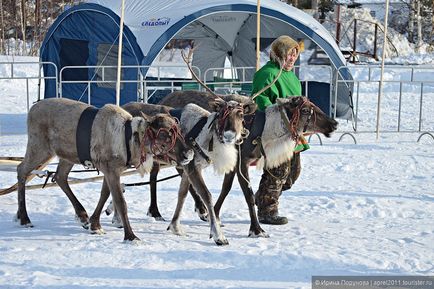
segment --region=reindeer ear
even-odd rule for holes
[[[288,102],[287,99],[283,98],[278,98],[277,97],[276,102],[278,105],[283,105],[287,103]]]
[[[219,98],[217,98],[209,102],[209,107],[210,105],[211,110],[216,112],[220,111],[223,106],[227,104],[226,103],[223,99]]]
[[[291,102],[290,104],[292,108],[293,106],[294,108],[298,106],[302,103],[303,103],[303,96],[292,96],[291,98],[290,96]]]
[[[254,113],[257,109],[257,107],[256,103],[252,102],[247,103],[243,104],[243,112],[245,115],[249,115]]]
[[[154,121],[154,117],[147,115],[142,112],[140,112],[140,117],[141,115],[142,120],[140,124],[140,130],[143,130],[143,135],[144,135],[147,128],[151,126],[152,122]],[[141,135],[142,137],[142,134]]]

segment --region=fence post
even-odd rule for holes
[[[353,63],[357,62],[356,61],[356,51],[357,35],[357,19],[354,19],[354,26],[353,35],[354,33],[353,38],[353,55],[352,53],[353,59]]]

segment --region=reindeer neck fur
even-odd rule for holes
[[[278,106],[279,105],[275,104],[274,105],[267,107],[265,112],[266,118],[264,127],[261,138],[266,157],[266,164],[268,169],[277,167],[284,163],[289,161],[291,158],[296,145],[296,142],[292,139],[289,131],[281,117]],[[257,169],[262,169],[265,163],[263,155],[257,165]]]
[[[150,152],[150,147],[146,147],[147,153],[145,164],[140,165],[140,159],[141,155],[140,148],[140,142],[145,134],[146,126],[146,122],[140,117],[133,117],[127,112],[119,107],[111,104],[106,104],[96,115],[93,127],[98,127],[98,130],[92,130],[91,151],[92,160],[96,168],[100,168],[103,164],[111,164],[110,167],[118,167],[124,169],[127,161],[127,149],[125,141],[125,122],[131,120],[132,135],[129,141],[131,156],[130,163],[138,168],[139,174],[149,173],[152,168],[153,156]],[[139,141],[136,141],[134,135],[139,132]]]
[[[189,104],[183,108],[184,110],[181,117],[181,128],[184,135],[189,132],[198,121],[204,116],[208,118],[206,123],[199,134],[196,139],[197,143],[208,157],[210,158],[215,172],[219,174],[225,174],[233,170],[236,165],[237,159],[237,151],[234,144],[224,144],[220,142],[214,127],[211,123],[215,119],[217,112],[211,113],[194,104]],[[195,156],[195,161],[199,163],[202,168],[203,168],[209,165],[203,157],[196,153]],[[213,150],[209,152],[209,147],[211,140]]]
[[[141,143],[144,137],[146,137],[145,132],[147,128],[146,123],[143,118],[139,117],[133,117],[131,122],[132,134],[131,138],[129,142],[131,154],[131,158],[130,163],[136,167],[138,172],[142,177],[146,174],[149,174],[152,169],[153,165],[153,155],[151,151],[150,142],[145,146],[146,154],[145,161],[142,163],[140,163],[141,157]],[[138,133],[139,139],[137,140],[133,134]]]

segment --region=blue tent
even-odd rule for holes
[[[117,66],[119,24],[119,18],[113,11],[100,5],[89,3],[75,6],[61,14],[49,29],[40,49],[41,61],[55,63],[59,72],[66,66]],[[67,81],[62,86],[62,97],[88,102],[88,86],[83,81],[89,80],[108,79],[112,81],[116,81],[116,68],[103,70],[95,68],[76,68],[74,69],[65,69],[62,73],[62,81]],[[143,58],[143,53],[138,45],[135,37],[128,27],[125,26],[122,55],[122,65],[141,65]],[[107,103],[115,103],[115,83],[92,83],[90,86],[91,104],[99,107]],[[121,104],[137,100],[137,83],[122,83],[121,90]],[[45,85],[45,98],[56,97],[56,83],[46,80]],[[122,69],[122,80],[136,80],[138,75],[137,69]],[[44,76],[55,76],[55,68],[51,65],[43,65]],[[78,83],[68,83],[68,81],[75,81]]]

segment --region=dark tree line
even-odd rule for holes
[[[67,5],[72,5],[78,1],[71,0],[52,0],[48,1],[36,0],[24,1],[26,0],[0,0],[0,54],[37,55],[41,43],[49,27],[60,13],[62,13]],[[23,43],[27,43],[24,47]]]
[[[393,17],[389,19],[389,25],[399,32],[407,36],[407,39],[411,42],[417,44],[418,47],[424,42],[428,43],[434,46],[434,0],[399,0],[397,1],[390,1],[391,5],[398,3],[402,3],[408,6],[407,14],[403,13],[400,15],[392,15]],[[301,9],[310,9],[317,11],[316,15],[320,20],[324,13],[331,11],[339,4],[350,5],[357,8],[357,0],[350,1],[328,0],[280,0]]]

